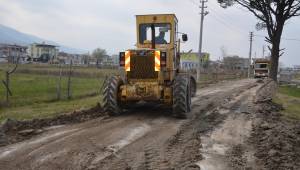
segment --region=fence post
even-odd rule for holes
[[[59,68],[59,78],[57,88],[57,100],[60,100],[61,98],[61,86],[62,72],[62,66],[60,63]]]
[[[9,104],[9,96],[12,96],[12,93],[10,89],[10,74],[13,74],[16,70],[18,66],[19,60],[19,56],[17,59],[17,62],[14,67],[11,71],[6,71],[6,78],[4,79],[7,79],[3,82],[6,87],[6,103]]]
[[[73,63],[71,59],[69,69],[68,79],[67,92],[67,98],[70,99],[71,99],[72,95],[71,90],[71,81],[72,71],[72,67]]]
[[[9,88],[8,90],[9,86],[9,83],[10,85],[9,80],[9,73],[10,72],[6,71],[6,82],[5,80],[6,84],[6,102],[8,105],[9,101]]]

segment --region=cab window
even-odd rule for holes
[[[155,44],[169,44],[171,41],[171,24],[166,23],[162,23],[160,24],[153,24],[154,25],[155,33]],[[144,44],[151,43],[152,41],[152,31],[151,26],[152,24],[141,24],[139,28],[139,34],[140,34],[139,38],[140,44]]]

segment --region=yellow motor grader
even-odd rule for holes
[[[124,68],[125,76],[113,76],[107,79],[103,88],[103,108],[109,115],[113,116],[121,114],[124,108],[129,105],[142,101],[146,102],[157,103],[172,108],[174,116],[181,118],[186,118],[191,110],[191,97],[196,94],[196,81],[194,77],[188,73],[180,71],[180,42],[179,35],[182,35],[182,41],[186,42],[188,38],[186,34],[178,32],[178,18],[173,14],[156,14],[152,15],[137,15],[136,18],[137,38],[136,49],[130,49],[120,53],[119,57],[120,67]]]

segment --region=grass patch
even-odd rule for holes
[[[98,96],[94,96],[96,97],[90,97],[82,99],[74,100],[68,100],[50,103],[37,103],[39,104],[25,106],[9,108],[4,108],[0,109],[0,122],[1,122],[8,118],[19,120],[27,120],[45,118],[49,118],[57,116],[64,113],[72,112],[76,110],[87,109],[96,106],[96,104],[100,101],[100,97]]]
[[[22,64],[24,65],[19,65],[17,70],[15,71],[18,73],[34,74],[39,75],[59,75],[61,69],[62,75],[68,75],[69,71],[69,67],[68,65],[64,65],[61,67],[57,65],[39,64]],[[73,66],[72,69],[73,73],[72,73],[74,77],[82,77],[89,78],[104,77],[110,75],[122,74],[122,70],[116,69],[99,69],[94,66],[92,67],[77,66]],[[0,71],[2,71],[9,70],[13,68],[13,65],[4,64],[0,64]]]
[[[10,106],[13,107],[25,106],[37,104],[42,103],[47,103],[51,101],[55,101],[57,98],[57,88],[59,80],[59,77],[55,76],[39,75],[28,74],[16,73],[11,76],[11,80],[10,82],[11,86],[11,90],[13,94],[10,98]],[[72,97],[76,99],[76,98],[80,98],[84,96],[88,96],[92,94],[99,94],[104,78],[81,78],[75,77],[71,79],[72,83],[71,89]],[[67,81],[68,81],[67,77],[62,77],[61,86],[61,98],[66,100],[67,96]],[[5,102],[5,96],[6,91],[2,83],[0,89],[0,101]],[[0,71],[0,79],[4,80],[4,73]]]
[[[288,96],[297,97],[295,98],[300,98],[300,88],[287,86],[280,86],[279,88],[279,92],[280,94],[284,94]]]
[[[285,109],[283,112],[284,115],[289,118],[296,119],[300,120],[300,89],[299,89],[295,87],[284,86],[280,86],[277,94],[274,99],[274,103],[278,103],[283,105]]]
[[[68,78],[65,76],[62,77],[61,86],[61,100],[57,101],[57,89],[59,77],[54,75],[21,73],[15,73],[11,76],[10,85],[13,96],[9,97],[10,101],[7,107],[5,103],[6,99],[6,90],[1,81],[0,84],[0,123],[7,118],[11,118],[19,120],[25,120],[39,118],[51,117],[81,109],[85,109],[93,107],[100,101],[100,91],[105,77],[94,75],[94,78],[77,76],[72,78],[71,92],[72,96],[71,100],[67,100],[67,86]],[[5,80],[5,72],[0,70],[0,81]],[[109,71],[105,70],[103,74]],[[102,71],[98,69],[97,71]]]

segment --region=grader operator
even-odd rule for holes
[[[109,115],[113,116],[121,114],[124,108],[125,108],[129,105],[142,101],[160,104],[172,108],[174,116],[181,118],[186,118],[191,110],[191,97],[196,94],[196,82],[194,77],[188,73],[180,71],[180,40],[177,35],[182,34],[182,41],[187,41],[187,35],[178,32],[178,20],[174,14],[158,14],[154,15],[136,15],[137,38],[136,49],[130,49],[120,53],[119,59],[120,67],[124,68],[125,76],[112,76],[104,83],[103,98],[103,108]]]

